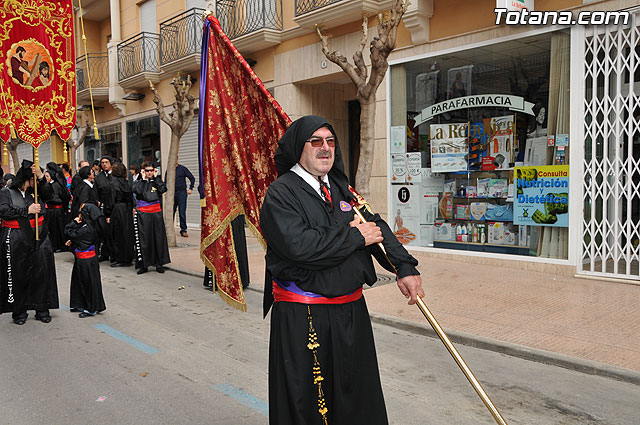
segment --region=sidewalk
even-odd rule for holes
[[[458,261],[453,254],[450,259],[434,258],[422,253],[412,253],[420,262],[419,269],[422,275],[426,304],[454,342],[472,345],[598,374],[613,376],[640,384],[640,286],[628,284],[578,278],[568,275],[520,270]],[[364,292],[373,321],[383,322],[421,333],[430,333],[428,324],[417,307],[408,305],[391,279],[383,279],[382,285],[377,284]],[[189,238],[178,238],[183,247],[171,248],[172,269],[201,274],[205,268],[199,258],[200,234],[191,230]],[[247,242],[251,279],[250,289],[262,291],[264,278],[264,252],[256,239],[247,231]],[[381,270],[380,275],[389,276],[387,272]],[[247,308],[262,308],[250,304]]]

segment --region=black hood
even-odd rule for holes
[[[49,173],[54,181],[56,181],[60,184],[61,184],[63,188],[66,187],[66,179],[64,175],[62,170],[57,163],[53,162],[49,162],[46,166],[46,169]]]
[[[24,159],[19,170],[17,172],[15,177],[12,182],[11,186],[17,188],[21,188],[25,182],[29,180],[33,176],[33,172],[31,168],[34,162]]]
[[[86,202],[82,207],[80,211],[82,214],[84,220],[92,224],[94,224],[99,218],[99,217],[103,216],[103,213],[99,207],[92,203]]]
[[[337,183],[343,194],[350,199],[352,196],[348,189],[349,182],[344,170],[344,165],[338,139],[334,129],[324,118],[313,115],[301,117],[292,123],[286,131],[278,143],[279,147],[275,155],[275,160],[279,177],[291,169],[299,160],[302,154],[306,142],[313,134],[317,130],[323,127],[327,127],[336,139],[334,164],[328,174],[331,179]]]

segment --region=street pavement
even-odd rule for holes
[[[411,251],[418,260],[426,296],[424,300],[441,325],[450,335],[452,340],[595,374],[615,377],[640,384],[640,281],[637,285],[609,281],[578,278],[565,269],[548,266],[545,273],[541,264],[529,263],[481,263],[484,259],[474,257],[463,259],[455,255],[437,256]],[[374,320],[421,333],[430,333],[430,328],[418,308],[408,306],[388,272],[379,268],[380,282],[373,287],[365,290],[365,297]],[[183,247],[171,249],[172,269],[202,275],[203,270],[199,250],[200,234],[190,229],[190,238],[178,238]],[[251,290],[262,291],[264,282],[264,251],[260,244],[247,229],[247,243],[251,277]],[[248,309],[261,309],[261,304],[249,304]]]
[[[245,293],[249,307],[247,314],[235,310],[202,286],[201,278],[169,271],[162,275],[152,271],[139,277],[132,268],[111,268],[103,262],[101,269],[107,312],[92,318],[81,319],[64,307],[53,312],[53,323],[45,324],[33,320],[33,314],[24,326],[12,325],[10,315],[0,315],[0,423],[9,425],[48,424],[268,424],[267,364],[269,320],[261,318],[261,292],[251,290]],[[509,424],[637,425],[640,421],[637,402],[640,398],[640,386],[618,380],[583,373],[476,348],[459,345],[461,353]],[[378,357],[389,417],[392,424],[494,424],[492,419],[439,340],[394,327],[374,323]],[[72,258],[70,253],[55,254],[61,302],[67,305]]]

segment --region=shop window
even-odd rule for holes
[[[161,161],[160,133],[159,126],[159,119],[157,115],[138,120],[127,122],[127,148],[129,165],[140,165],[146,162],[150,162],[156,167],[160,167]]]
[[[390,177],[392,228],[402,243],[415,246],[566,259],[568,255],[569,152],[571,139],[569,132],[569,34],[563,30],[404,63],[391,66],[391,120],[390,157],[392,172]]]

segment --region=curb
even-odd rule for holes
[[[564,368],[586,374],[610,378],[640,386],[640,372],[607,364],[575,357],[488,338],[453,330],[444,330],[453,343],[494,352],[526,360]],[[408,332],[429,337],[435,339],[440,339],[433,329],[429,326],[382,314],[369,312],[372,323],[380,324]],[[166,269],[186,275],[203,278],[203,274],[174,267],[165,266]],[[246,290],[260,293],[264,293],[264,289],[250,286]]]

